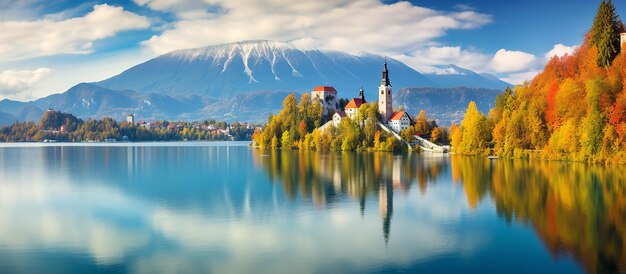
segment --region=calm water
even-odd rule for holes
[[[320,153],[296,151],[260,151],[240,145],[211,143],[157,144],[98,146],[0,147],[0,273],[377,273],[415,272],[440,273],[626,273],[626,174],[623,168],[607,168],[576,164],[497,160],[492,162],[482,158],[444,157],[366,153]]]

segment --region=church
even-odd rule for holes
[[[398,133],[407,128],[411,125],[411,117],[404,111],[393,111],[392,92],[392,87],[389,78],[389,73],[386,60],[383,65],[381,84],[378,89],[378,111],[380,115],[381,123],[387,125],[396,132]],[[351,99],[345,107],[343,111],[339,110],[326,110],[326,107],[325,108],[324,112],[331,111],[335,111],[335,112],[330,123],[336,127],[344,119],[354,119],[358,116],[359,108],[367,102],[365,98],[363,88],[359,89],[359,97]],[[331,90],[336,93],[335,89],[331,87],[316,87],[313,91],[314,95],[313,98],[324,98],[326,95],[319,94],[319,90]],[[321,102],[323,106],[330,105],[326,102]]]

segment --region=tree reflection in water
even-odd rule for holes
[[[570,255],[579,261],[589,273],[626,273],[626,174],[618,168],[571,163],[507,160],[490,161],[484,158],[454,156],[450,157],[430,157],[410,154],[406,155],[396,155],[388,153],[320,153],[309,151],[298,151],[254,150],[255,165],[262,167],[274,182],[280,182],[288,198],[311,200],[317,207],[327,207],[345,197],[359,202],[362,215],[367,199],[378,199],[383,227],[383,237],[388,241],[393,211],[393,192],[406,192],[416,185],[421,194],[427,195],[428,186],[437,183],[439,175],[450,173],[453,181],[462,186],[470,208],[475,208],[488,197],[495,206],[498,216],[506,221],[531,225],[553,256]]]
[[[470,206],[474,206],[485,197],[490,197],[496,207],[498,215],[510,222],[514,221],[531,225],[553,255],[570,254],[580,262],[589,273],[626,273],[626,175],[621,168],[572,163],[516,160],[512,161],[500,160],[492,162],[482,158],[460,157],[452,157],[452,172],[455,182],[462,183]]]

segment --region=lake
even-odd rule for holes
[[[0,273],[415,273],[626,273],[626,174],[623,167],[608,167],[571,163],[476,158],[470,157],[380,153],[319,153],[308,151],[274,151],[249,148],[246,143],[191,143],[88,144],[8,144],[0,147]]]

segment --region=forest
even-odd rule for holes
[[[469,155],[485,155],[492,154],[509,157],[583,161],[603,163],[626,163],[626,54],[620,52],[620,33],[625,31],[624,25],[620,20],[611,1],[602,1],[593,22],[591,29],[586,35],[584,41],[572,55],[554,56],[546,65],[543,71],[531,81],[517,86],[513,89],[508,88],[497,97],[494,108],[486,115],[478,112],[474,103],[469,104],[462,123],[450,127],[450,140],[455,153]]]
[[[126,122],[118,122],[110,118],[104,118],[100,120],[92,119],[84,121],[70,114],[57,111],[46,111],[38,123],[30,122],[17,123],[0,129],[0,142],[39,142],[47,140],[66,142],[101,142],[107,140],[126,141],[150,141],[217,140],[251,140],[255,125],[234,122],[229,124],[212,120],[200,122],[179,122],[161,121],[149,123],[141,123],[133,124]]]

